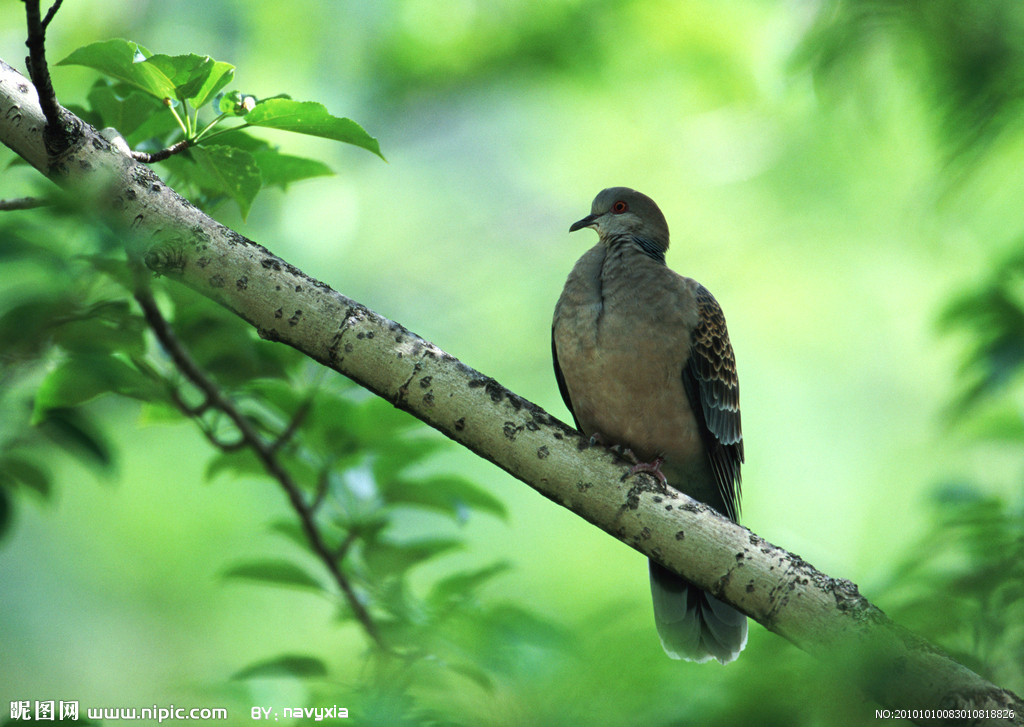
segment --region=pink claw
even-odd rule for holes
[[[668,487],[667,479],[661,470],[661,466],[664,462],[664,458],[659,456],[651,462],[636,462],[630,470],[629,475],[633,475],[642,472],[646,472],[656,477],[664,487]]]

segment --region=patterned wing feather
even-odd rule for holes
[[[740,466],[744,459],[739,401],[739,387],[734,353],[729,340],[725,319],[719,304],[705,288],[699,285],[695,293],[700,321],[693,332],[689,359],[683,373],[684,385],[692,408],[701,426],[701,433],[714,475],[729,517],[738,520],[741,482]]]

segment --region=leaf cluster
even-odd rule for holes
[[[965,481],[938,487],[930,502],[932,526],[913,550],[913,557],[906,558],[893,571],[887,597],[893,605],[889,610],[896,619],[943,646],[957,660],[995,682],[1013,687],[1024,683],[1024,511],[1024,501],[983,494],[978,486]]]
[[[917,68],[912,77],[927,81],[919,87],[935,107],[938,132],[954,156],[976,159],[1008,127],[1020,133],[1021,89],[1024,78],[1024,6],[1014,0],[989,0],[983,3],[961,3],[951,0],[831,0],[821,4],[815,24],[804,38],[794,60],[797,65],[809,67],[823,84],[830,84],[847,94],[854,74],[873,68],[870,58],[880,52],[892,52],[902,64]]]
[[[956,659],[995,682],[1018,690],[1024,683],[1024,531],[1024,499],[990,493],[984,469],[969,479],[947,481],[936,488],[928,503],[930,526],[923,537],[893,569],[886,590],[892,616],[949,650]],[[1019,454],[1024,443],[1024,418],[1020,404],[1024,387],[1024,256],[1016,249],[994,261],[991,270],[972,285],[952,296],[939,317],[939,326],[946,335],[956,334],[965,341],[965,352],[952,405],[947,413],[950,425],[969,435],[990,455],[1002,449],[1022,467]]]
[[[262,99],[236,91],[223,91],[234,80],[235,66],[196,54],[172,56],[157,54],[132,41],[113,39],[80,47],[57,64],[91,67],[105,75],[88,91],[87,106],[70,109],[97,127],[114,128],[134,150],[156,153],[183,142],[186,150],[162,160],[170,184],[207,210],[228,199],[235,202],[244,218],[262,187],[287,188],[290,183],[334,172],[320,160],[286,154],[268,142],[251,135],[245,130],[259,127],[299,133],[351,144],[381,156],[378,142],[353,120],[332,115],[321,103],[295,101],[283,95]]]
[[[958,415],[977,410],[984,405],[1009,398],[1024,385],[1024,255],[1015,250],[995,263],[991,272],[971,287],[962,291],[950,300],[939,319],[939,325],[945,332],[963,334],[969,342],[960,371],[960,389],[956,403]],[[1004,429],[999,438],[1011,437],[1024,441],[1024,426],[1019,415],[1012,414],[1001,419]]]

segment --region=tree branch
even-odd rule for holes
[[[42,22],[42,29],[45,31],[51,21],[62,4],[63,0],[55,0],[54,4],[49,9]]]
[[[931,645],[894,624],[847,580],[833,578],[679,492],[664,489],[648,474],[626,477],[628,469],[608,450],[589,447],[586,439],[547,413],[402,327],[303,273],[258,244],[212,220],[167,187],[151,171],[115,149],[89,126],[52,167],[40,161],[38,135],[24,133],[26,124],[41,128],[43,115],[33,97],[19,90],[20,76],[0,62],[0,140],[61,185],[74,189],[106,185],[104,214],[125,239],[128,256],[222,304],[253,325],[264,339],[285,343],[350,378],[512,474],[557,503],[724,600],[825,663],[839,669],[882,704],[893,708],[1015,710],[1006,720],[970,715],[969,723],[1024,725],[1024,703],[1019,696],[993,685]],[[964,723],[948,716],[938,721]],[[20,121],[10,121],[15,107]]]
[[[164,349],[189,381],[203,392],[209,406],[225,414],[237,428],[241,436],[239,444],[224,445],[210,435],[208,439],[223,450],[247,447],[257,455],[266,470],[281,486],[300,519],[304,533],[311,547],[328,570],[360,624],[377,645],[383,649],[387,648],[381,637],[377,626],[340,568],[341,558],[325,544],[315,520],[313,509],[307,504],[299,487],[277,457],[277,443],[267,444],[248,419],[206,374],[194,360],[174,333],[170,325],[160,312],[148,288],[140,286],[135,293],[135,298],[142,309],[146,321]],[[309,406],[304,406],[292,421],[301,420]],[[184,413],[190,414],[192,410],[183,406]]]
[[[25,210],[45,206],[49,204],[48,200],[32,197],[24,197],[22,198],[0,199],[0,211]]]
[[[132,151],[130,156],[137,161],[148,164],[163,161],[178,153],[182,152],[191,146],[191,140],[184,139],[156,152],[150,153],[138,151]]]
[[[45,119],[45,128],[44,140],[50,152],[56,154],[65,151],[71,131],[67,126],[64,115],[55,95],[45,54],[45,31],[61,4],[61,0],[54,3],[47,12],[45,19],[40,18],[40,0],[23,0],[26,6],[27,34],[26,45],[30,52],[26,60],[31,78],[37,89],[39,103]]]

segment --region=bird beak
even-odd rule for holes
[[[596,220],[602,215],[598,214],[592,214],[574,223],[570,226],[569,231],[572,232],[587,227],[594,227]]]

